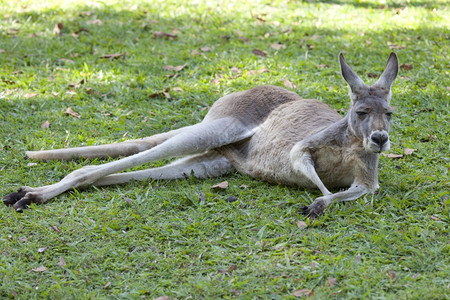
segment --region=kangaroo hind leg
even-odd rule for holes
[[[249,138],[253,135],[256,128],[249,128],[234,118],[229,117],[201,123],[191,126],[179,134],[152,148],[128,157],[101,165],[83,167],[82,169],[76,170],[66,176],[59,182],[48,186],[37,188],[30,188],[22,189],[25,194],[21,192],[11,195],[5,197],[5,204],[14,206],[17,211],[22,211],[29,203],[43,203],[52,198],[72,188],[89,186],[105,176],[116,173],[153,161],[174,157],[182,157],[195,154],[202,154],[209,150]]]
[[[188,178],[192,173],[195,178],[205,178],[221,176],[234,170],[234,168],[231,164],[230,161],[218,153],[214,150],[210,150],[203,154],[195,155],[191,155],[177,160],[166,166],[165,166],[137,171],[113,174],[103,177],[93,183],[94,186],[100,186],[116,184],[123,184],[135,179],[139,181],[150,179],[177,179]]]
[[[36,160],[69,160],[75,158],[105,158],[109,157],[114,158],[122,156],[127,156],[147,150],[162,143],[172,137],[188,129],[190,126],[178,129],[144,138],[126,141],[125,142],[91,146],[77,147],[60,149],[37,151],[27,151],[26,154],[28,158]]]

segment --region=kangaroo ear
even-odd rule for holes
[[[345,61],[344,57],[342,53],[340,53],[339,58],[341,68],[341,72],[343,77],[349,85],[352,92],[356,92],[360,90],[367,85],[363,82],[363,81],[348,65]]]
[[[385,69],[378,80],[373,86],[389,89],[390,89],[393,82],[397,76],[398,72],[398,60],[397,56],[393,51],[389,56]]]

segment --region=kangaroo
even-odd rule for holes
[[[341,52],[339,59],[342,76],[349,85],[350,105],[347,115],[343,118],[327,105],[316,100],[304,99],[295,93],[276,86],[263,86],[226,95],[214,103],[201,123],[144,138],[114,144],[51,150],[25,152],[29,158],[39,160],[66,160],[74,158],[114,157],[127,156],[101,165],[87,166],[72,172],[57,183],[41,187],[24,187],[4,197],[4,204],[14,207],[17,212],[21,212],[31,203],[41,204],[70,189],[89,186],[100,186],[126,183],[131,180],[184,178],[191,174],[197,178],[205,178],[223,175],[235,170],[270,182],[307,188],[318,188],[323,195],[308,206],[302,208],[300,213],[316,217],[333,202],[354,200],[379,188],[377,173],[379,154],[390,147],[389,133],[392,110],[389,104],[391,97],[391,86],[398,73],[398,59],[395,53],[390,54],[385,69],[376,83],[370,86],[366,85],[348,65]],[[138,171],[119,173],[133,167],[153,161],[173,157],[180,158],[165,166]],[[338,188],[350,187],[346,190],[331,194],[328,188]]]

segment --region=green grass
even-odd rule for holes
[[[140,137],[199,122],[215,99],[228,93],[264,84],[282,85],[285,78],[296,85],[295,91],[304,97],[317,98],[344,113],[348,105],[347,88],[340,76],[337,55],[343,51],[350,65],[369,83],[375,82],[368,73],[379,75],[392,48],[398,54],[401,64],[412,64],[412,70],[401,69],[393,88],[392,105],[396,107],[392,131],[392,153],[401,154],[406,147],[418,150],[399,159],[380,158],[380,192],[355,201],[330,207],[325,215],[314,222],[299,215],[299,208],[313,201],[319,192],[273,185],[239,174],[208,180],[134,182],[127,185],[68,192],[41,206],[34,206],[21,215],[5,207],[0,207],[0,298],[34,299],[151,298],[167,295],[173,298],[294,298],[300,289],[313,290],[312,299],[450,299],[449,244],[449,64],[448,55],[450,15],[447,1],[345,1],[180,1],[166,0],[140,1],[0,1],[0,194],[5,195],[23,185],[37,186],[54,183],[70,171],[99,161],[35,162],[24,159],[24,151],[113,142]],[[227,179],[231,187],[223,191],[212,190],[210,186]],[[177,34],[175,39],[153,37],[156,31]],[[115,60],[101,59],[100,55],[122,53],[126,56]],[[162,70],[165,65],[185,65],[180,72]],[[169,87],[171,98],[150,96]],[[81,120],[63,113],[69,107],[81,115]],[[59,36],[52,31],[56,23],[64,24]],[[267,51],[267,58],[254,55],[252,49]],[[276,50],[269,45],[282,42],[287,48]],[[307,228],[298,228],[297,221],[307,221]],[[237,202],[226,202],[229,196],[239,197]],[[85,83],[74,88],[69,86],[84,79]],[[48,119],[51,128],[40,128]]]

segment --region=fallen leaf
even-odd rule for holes
[[[222,181],[224,182],[221,182],[215,185],[214,185],[210,187],[214,189],[215,188],[225,189],[228,188],[228,182],[226,181]]]
[[[265,68],[264,68],[257,71],[261,74],[266,72],[270,72],[270,70]]]
[[[32,269],[32,271],[37,272],[43,272],[47,271],[47,268],[45,266],[42,266]]]
[[[178,72],[180,71],[188,65],[186,62],[184,65],[174,66],[171,65],[163,66],[163,70],[172,70]]]
[[[0,49],[0,53],[5,53],[6,51],[4,49]]]
[[[396,277],[396,275],[394,271],[390,270],[387,272],[388,276],[392,279],[395,279]]]
[[[252,53],[258,56],[265,57],[267,56],[267,53],[264,51],[262,51],[258,49],[254,49],[253,48]]]
[[[419,275],[420,274],[416,273],[412,276],[413,279],[417,279],[417,278]]]
[[[153,98],[161,96],[165,96],[167,99],[171,99],[171,97],[169,93],[170,89],[168,86],[167,88],[166,88],[162,91],[153,93],[148,96],[149,98]]]
[[[231,273],[237,269],[236,265],[231,265],[229,268],[225,269],[220,269],[218,272],[221,274],[226,274]]]
[[[61,31],[64,27],[62,23],[56,23],[54,27],[53,32],[56,35],[60,35],[61,33]]]
[[[296,297],[308,296],[312,293],[307,289],[298,289],[300,290],[296,290],[291,294]]]
[[[327,279],[327,282],[328,286],[333,287],[336,283],[337,282],[336,278],[331,278],[331,277]]]
[[[203,47],[200,49],[202,52],[207,52],[211,51],[211,48],[207,46]]]
[[[50,127],[50,123],[48,120],[46,121],[40,125],[42,129],[45,129]]]
[[[396,154],[388,153],[390,154],[382,153],[383,156],[393,159],[401,158],[404,156],[400,154]]]
[[[170,300],[170,297],[168,296],[162,296],[158,297],[153,299],[154,300]]]
[[[76,83],[69,84],[69,88],[74,88],[72,89],[78,88],[86,82],[84,78],[82,80]]]
[[[173,39],[178,37],[177,34],[173,34],[165,32],[155,31],[154,30],[153,34],[155,38],[168,38]]]
[[[182,88],[178,87],[175,87],[171,90],[179,92],[183,92]]]
[[[59,228],[58,227],[54,225],[50,225],[51,228],[56,232],[61,232]]]
[[[408,71],[413,69],[413,66],[410,64],[405,64],[407,63],[400,65],[400,69],[402,69]]]
[[[38,252],[41,253],[45,252],[47,249],[47,247],[41,247],[43,248],[38,248]]]
[[[297,221],[297,227],[301,229],[303,229],[307,227],[308,226],[306,222],[302,221]]]
[[[30,167],[37,166],[37,163],[29,163],[28,162],[27,167]]]
[[[18,295],[16,291],[12,290],[11,291],[11,295],[15,298],[17,298]]]
[[[67,264],[66,263],[64,259],[61,255],[59,258],[59,263],[57,264],[61,267],[63,267]]]
[[[297,88],[296,87],[293,83],[286,79],[283,79],[283,83],[285,87],[293,89]]]
[[[64,62],[68,64],[72,64],[76,63],[72,60],[64,58],[62,58],[60,59],[58,60]]]
[[[130,198],[123,196],[123,200],[124,198],[125,202],[130,203],[132,203],[132,200]]]
[[[114,54],[108,54],[99,56],[99,58],[104,59],[117,59],[125,56],[127,54],[125,53],[116,53]]]
[[[36,96],[40,94],[38,93],[28,93],[24,95],[26,99],[27,98],[31,98]]]
[[[361,258],[360,254],[357,254],[355,258],[356,263],[357,262],[361,262]]]
[[[276,44],[272,44],[269,46],[276,50],[285,49],[286,47],[286,45],[284,44],[278,43],[274,43]]]
[[[73,111],[71,107],[68,107],[64,113],[69,115],[75,118],[81,119],[79,118],[81,118],[80,114],[76,113],[78,112]]]
[[[248,37],[244,36],[239,36],[239,40],[240,40],[245,43],[251,42],[250,41],[250,39]]]
[[[322,68],[327,68],[330,66],[327,64],[320,64],[319,67]]]
[[[404,154],[406,155],[410,155],[414,152],[418,150],[417,149],[407,148],[404,149]]]
[[[433,215],[431,215],[431,218],[436,221],[440,221],[440,218]]]
[[[367,75],[368,77],[373,78],[378,78],[378,75],[373,73],[370,73],[370,71]]]
[[[406,47],[407,46],[397,45],[399,44],[394,44],[389,41],[387,42],[388,44],[390,49],[405,49]]]
[[[240,187],[245,189],[249,187],[248,186],[244,184],[243,183]]]
[[[111,283],[109,280],[104,286],[103,288],[108,288],[111,284]]]
[[[86,22],[86,24],[93,25],[101,25],[102,23],[103,22],[99,19],[92,19],[94,20],[90,20]]]

